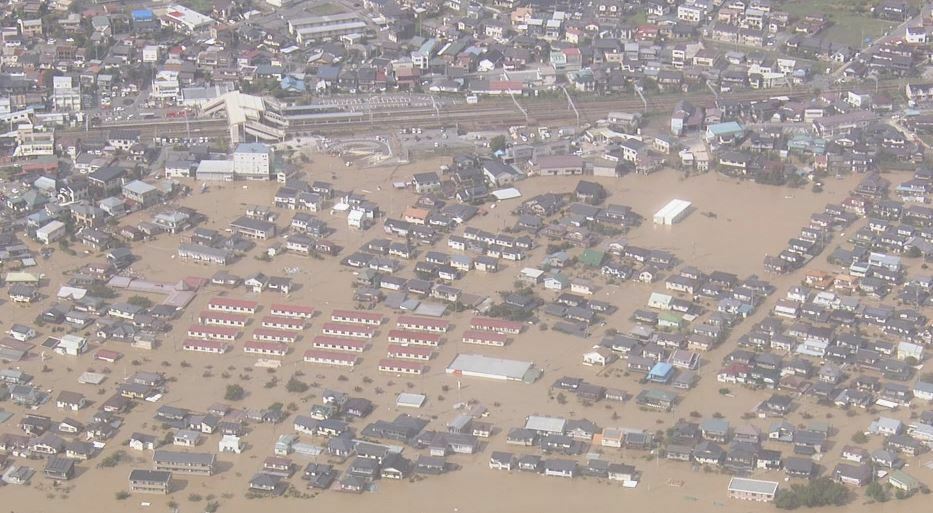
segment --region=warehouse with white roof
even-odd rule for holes
[[[760,502],[769,502],[773,501],[779,486],[779,482],[762,480],[734,477],[730,480],[728,491],[730,498],[755,501]]]
[[[533,362],[494,358],[476,354],[459,354],[447,368],[446,373],[458,376],[478,377],[506,381],[517,381],[534,382],[540,375],[540,371],[535,368]]]
[[[689,213],[692,203],[688,201],[679,199],[673,199],[666,205],[656,213],[654,215],[654,223],[662,225],[673,225],[686,217]]]

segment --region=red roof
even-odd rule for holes
[[[516,90],[522,90],[524,85],[522,81],[514,80],[493,80],[489,82],[489,90],[499,90],[503,91]]]
[[[439,334],[423,332],[424,331],[415,331],[396,329],[388,331],[388,339],[394,339],[392,338],[401,339],[418,340],[434,342],[436,343],[440,341],[441,337]]]
[[[199,319],[216,319],[230,321],[237,321],[246,322],[249,318],[247,315],[241,314],[213,311],[202,311],[199,315]]]
[[[361,325],[349,323],[327,322],[322,324],[322,330],[339,331],[350,331],[360,333],[367,333],[371,334],[376,332],[375,326]]]
[[[244,350],[248,349],[259,350],[267,352],[287,353],[288,349],[288,345],[284,343],[274,342],[270,342],[250,340],[244,343]]]
[[[206,278],[193,276],[190,276],[183,279],[184,284],[191,289],[196,290],[205,285],[211,281]]]
[[[723,374],[731,374],[735,375],[742,374],[749,372],[751,366],[738,362],[732,362],[723,369],[720,373]]]
[[[350,339],[339,337],[323,335],[314,337],[312,344],[314,345],[345,346],[359,348],[365,348],[368,343],[354,339]]]
[[[99,360],[110,361],[114,361],[118,360],[123,357],[122,353],[116,351],[104,349],[99,349],[95,354],[95,358]]]
[[[298,334],[292,331],[280,330],[268,328],[258,328],[252,331],[254,340],[258,336],[277,337],[281,337],[293,339],[297,339]]]
[[[298,319],[290,318],[290,317],[270,315],[271,316],[265,316],[261,319],[263,323],[269,322],[270,323],[282,324],[296,326],[304,326],[304,322]]]
[[[397,324],[400,326],[404,324],[430,326],[439,328],[448,329],[450,325],[450,322],[446,320],[419,316],[410,316],[404,315],[398,317]]]
[[[470,339],[492,341],[505,343],[508,339],[507,335],[498,332],[477,330],[468,330],[463,333],[463,340]]]
[[[304,358],[314,358],[336,360],[355,362],[358,358],[356,355],[331,351],[311,349],[306,351],[304,354]]]
[[[520,322],[500,319],[481,317],[474,317],[471,321],[470,325],[474,328],[480,327],[483,328],[515,330],[521,330],[524,325]]]
[[[390,356],[393,354],[409,354],[423,356],[429,356],[433,354],[433,349],[421,346],[406,346],[395,344],[389,344],[387,348],[387,352]]]
[[[232,336],[238,336],[240,331],[233,327],[219,326],[213,326],[191,325],[188,329],[188,333],[197,333],[214,334]]]
[[[343,318],[353,318],[373,320],[379,320],[380,322],[384,319],[384,315],[379,313],[354,310],[333,310],[331,316],[332,320],[334,317]]]
[[[183,343],[184,348],[191,347],[208,348],[217,349],[221,349],[226,345],[223,341],[211,340],[186,339]]]
[[[387,359],[381,359],[378,364],[379,368],[388,367],[423,371],[426,366],[422,363],[397,359],[385,358]]]
[[[302,314],[313,315],[316,311],[316,309],[310,306],[299,305],[277,304],[271,304],[271,311],[280,311],[296,313]]]
[[[209,305],[225,306],[242,308],[255,309],[258,305],[257,301],[243,300],[221,297],[215,297],[210,301]]]

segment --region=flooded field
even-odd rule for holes
[[[237,348],[221,357],[181,351],[186,328],[214,295],[253,299],[265,306],[252,323],[272,304],[284,300],[279,293],[255,294],[212,286],[202,289],[157,350],[147,352],[109,341],[101,346],[126,353],[115,365],[94,361],[87,355],[74,359],[51,353],[20,365],[48,389],[81,391],[97,403],[107,399],[117,381],[137,370],[162,371],[171,379],[166,397],[158,403],[138,403],[103,455],[124,449],[128,458],[112,468],[94,468],[101,456],[79,466],[85,474],[57,489],[39,475],[31,487],[4,486],[0,491],[4,507],[16,513],[165,511],[171,500],[180,512],[202,512],[209,495],[221,502],[220,511],[245,512],[269,508],[282,512],[308,511],[467,512],[649,511],[750,512],[773,510],[773,506],[728,500],[726,490],[728,475],[707,472],[631,450],[598,448],[609,460],[634,464],[643,474],[635,490],[592,478],[569,480],[487,469],[491,450],[534,453],[536,449],[506,446],[505,433],[533,414],[586,418],[601,426],[636,427],[650,431],[663,430],[696,410],[708,416],[718,412],[734,424],[746,422],[766,431],[771,419],[742,420],[767,394],[735,387],[724,397],[715,378],[721,358],[735,347],[735,338],[767,313],[779,293],[800,280],[802,271],[783,277],[765,276],[779,289],[754,317],[743,322],[723,345],[704,355],[698,384],[671,413],[644,412],[632,402],[584,404],[551,393],[550,383],[565,374],[637,394],[641,387],[636,376],[626,373],[621,362],[602,370],[581,365],[581,354],[597,343],[607,328],[626,329],[633,310],[644,306],[651,291],[663,289],[663,283],[604,286],[595,296],[619,307],[589,338],[572,337],[531,325],[506,348],[465,346],[458,341],[472,314],[465,312],[449,316],[454,326],[422,377],[404,377],[379,372],[376,367],[388,344],[384,334],[395,324],[392,312],[353,372],[305,364],[300,358],[332,308],[353,308],[353,271],[339,265],[339,258],[315,259],[288,254],[261,261],[256,250],[227,269],[242,278],[256,272],[290,276],[301,285],[283,301],[315,307],[321,312],[277,371],[253,367],[256,359]],[[220,473],[212,478],[177,476],[179,490],[167,497],[137,495],[117,501],[114,494],[126,488],[130,468],[150,468],[152,455],[119,447],[134,430],[163,436],[164,430],[152,418],[162,403],[201,411],[224,396],[226,385],[242,384],[248,395],[234,407],[262,408],[279,401],[301,413],[320,400],[321,390],[329,387],[374,400],[378,407],[366,421],[354,423],[358,431],[367,421],[396,417],[395,396],[401,392],[420,392],[429,398],[421,410],[407,412],[432,419],[431,429],[441,429],[455,413],[455,404],[475,401],[486,407],[497,432],[479,454],[449,458],[463,468],[447,475],[402,482],[377,481],[375,492],[354,497],[331,491],[312,493],[313,498],[245,498],[248,482],[281,434],[292,432],[290,420],[280,425],[253,425],[245,439],[250,448],[241,455],[219,454]],[[595,178],[612,194],[607,202],[629,205],[647,220],[624,237],[638,246],[672,251],[685,263],[704,270],[763,275],[763,256],[779,251],[813,213],[844,198],[860,177],[828,181],[823,193],[735,182],[712,173],[686,179],[669,170],[652,175],[609,179]],[[334,182],[336,189],[364,193],[395,218],[418,198],[411,190],[393,190],[393,182],[408,180],[414,171],[437,170],[444,160],[422,162],[399,168],[356,169],[344,167],[339,159],[315,155],[309,178]],[[205,193],[192,181],[193,194],[178,201],[210,217],[205,226],[223,231],[249,204],[270,205],[277,183],[211,184]],[[542,379],[531,385],[462,378],[461,385],[443,371],[459,351],[530,360],[545,371]],[[220,268],[179,261],[173,256],[182,236],[165,235],[132,248],[140,258],[131,271],[150,280],[172,282],[190,276],[209,277]],[[470,225],[497,232],[512,224],[511,210],[522,200],[546,191],[573,191],[578,178],[534,178],[517,183],[524,198],[489,206]],[[836,444],[825,458],[830,468],[838,459],[839,449],[872,419],[862,411],[851,417],[837,409],[824,409],[802,398],[800,408],[788,418],[797,425],[808,416],[832,425]],[[492,296],[510,289],[520,268],[538,263],[546,252],[543,242],[525,263],[510,264],[494,275],[473,271],[456,285],[468,292]],[[72,269],[99,259],[98,255],[69,256],[58,250],[41,267],[50,280],[43,293],[53,295]],[[343,257],[368,240],[385,236],[380,223],[363,233],[347,229],[345,215],[318,214],[337,231],[331,240],[344,247]],[[653,214],[673,197],[691,201],[696,210],[675,226],[657,226],[650,221]],[[859,496],[845,511],[921,511],[925,498],[867,506]],[[2,305],[3,323],[31,322],[49,301],[33,307]],[[79,374],[90,369],[111,375],[100,389],[75,383]],[[295,374],[313,387],[304,394],[286,392],[285,383]],[[921,480],[933,484],[933,471],[915,467],[910,471]],[[37,413],[61,418],[53,403],[42,406]],[[286,226],[294,212],[280,211],[278,227]],[[216,435],[197,450],[216,452]],[[76,415],[83,422],[97,407],[93,404]],[[303,493],[305,484],[297,475],[289,481]],[[408,261],[400,274],[411,277],[414,261]],[[783,473],[760,476],[784,482]],[[826,269],[824,257],[811,265]],[[311,459],[293,458],[301,467]],[[446,252],[446,238],[437,247]]]

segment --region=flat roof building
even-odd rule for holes
[[[205,453],[193,453],[164,450],[156,450],[153,457],[153,461],[155,470],[159,470],[189,474],[209,476],[213,474],[216,458],[215,454]]]
[[[196,172],[196,176],[197,180],[206,181],[232,181],[235,175],[234,168],[234,162],[231,160],[212,160],[206,159],[199,162]]]
[[[198,12],[178,4],[174,4],[167,7],[165,14],[165,18],[170,24],[189,32],[193,32],[208,26],[214,23],[213,19]]]
[[[295,36],[300,44],[338,37],[344,35],[362,32],[366,29],[366,23],[357,15],[353,13],[341,13],[333,15],[305,17],[288,20],[289,33]]]
[[[458,376],[464,376],[477,377],[507,381],[520,381],[533,382],[540,374],[535,368],[533,362],[495,358],[485,356],[477,354],[458,354],[447,368],[446,373]]]
[[[130,492],[135,493],[167,494],[170,490],[171,484],[171,472],[166,471],[139,469],[135,469],[130,472],[129,479],[129,486]]]
[[[58,240],[66,235],[66,225],[62,222],[58,220],[53,220],[36,230],[36,239],[45,244],[49,244]]]
[[[773,502],[779,485],[778,482],[734,477],[730,480],[728,491],[730,498],[763,502]]]
[[[673,199],[666,205],[656,213],[654,215],[654,223],[662,225],[671,225],[676,223],[683,219],[689,212],[692,203],[688,201],[677,199]]]

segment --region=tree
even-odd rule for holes
[[[851,436],[852,442],[861,445],[865,444],[869,441],[867,436],[864,432],[858,432]]]
[[[801,506],[799,496],[791,490],[779,490],[775,496],[775,504],[777,508],[791,510],[796,509]]]
[[[504,135],[499,135],[494,137],[490,141],[490,149],[493,153],[504,150],[506,147],[507,142]]]
[[[111,468],[116,466],[122,461],[126,454],[123,450],[119,450],[102,459],[98,466],[104,468]]]
[[[867,486],[865,492],[866,496],[873,500],[877,502],[886,502],[888,499],[888,494],[884,487],[880,482],[874,481]]]
[[[115,292],[109,287],[105,285],[94,284],[90,286],[87,290],[90,295],[104,299],[112,299],[118,296],[116,292]]]
[[[291,393],[304,393],[309,389],[309,385],[299,380],[294,376],[289,379],[286,386],[286,390]]]
[[[245,395],[245,391],[240,385],[236,384],[230,384],[232,385],[227,385],[225,395],[225,400],[232,401],[238,401],[242,399]]]
[[[775,505],[781,509],[795,509],[799,507],[817,507],[833,505],[838,506],[844,505],[849,499],[849,491],[847,487],[827,477],[823,477],[804,484],[793,484],[790,489],[780,490],[775,498]]]
[[[127,300],[129,304],[137,306],[141,308],[147,309],[152,306],[152,302],[149,298],[142,296],[138,295],[134,295]]]

